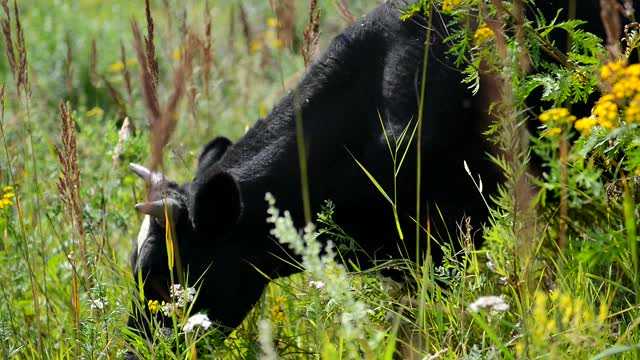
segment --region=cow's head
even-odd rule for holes
[[[193,182],[180,185],[173,181],[138,164],[130,164],[130,169],[146,182],[148,191],[147,201],[135,205],[135,209],[145,216],[131,252],[131,266],[136,282],[140,274],[143,281],[144,297],[148,300],[169,301],[171,282],[177,283],[188,274],[189,285],[194,285],[198,279],[210,283],[206,278],[211,276],[207,271],[214,261],[215,245],[221,243],[220,239],[227,236],[240,218],[241,208],[240,192],[237,183],[230,174],[222,169],[211,172],[231,145],[230,140],[219,136],[207,144],[199,157],[196,177]],[[140,309],[140,305],[134,305],[134,312],[129,322],[130,327],[147,329],[148,309]],[[175,257],[173,275],[169,270],[167,240],[172,238]],[[171,237],[166,236],[168,228],[171,232]],[[198,180],[204,176],[208,177],[206,181]]]

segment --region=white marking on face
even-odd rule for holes
[[[137,239],[137,251],[139,257],[142,248],[149,235],[150,221],[150,216],[146,215],[142,223]]]

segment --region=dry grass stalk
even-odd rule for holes
[[[149,126],[153,126],[158,120],[160,116],[160,108],[157,95],[157,87],[155,82],[155,78],[150,67],[148,56],[149,52],[145,50],[141,35],[137,23],[133,19],[131,25],[133,34],[134,46],[138,62],[140,66],[140,78],[142,86],[142,93],[148,115],[147,122]]]
[[[176,112],[178,104],[185,92],[187,79],[191,76],[192,68],[193,49],[197,49],[195,37],[188,36],[188,43],[185,47],[184,55],[180,64],[174,71],[174,75],[173,90],[165,107],[161,108],[158,100],[157,91],[157,87],[154,82],[157,80],[157,73],[154,77],[151,62],[154,60],[150,58],[152,52],[145,48],[142,42],[142,38],[137,23],[133,19],[131,24],[134,41],[134,46],[140,67],[140,76],[141,80],[143,97],[148,116],[148,121],[151,128],[152,136],[152,161],[151,168],[155,170],[161,165],[163,150],[175,128],[176,122]]]
[[[11,20],[10,9],[8,4],[8,0],[2,0],[1,6],[4,10],[6,18],[0,20],[7,50],[7,55],[10,66],[16,85],[18,93],[22,90],[25,95],[29,97],[31,92],[29,83],[27,67],[28,67],[26,46],[23,29],[20,20],[19,12],[16,1],[14,0],[15,36],[15,42],[11,29]]]
[[[600,0],[600,6],[601,10],[600,12],[602,23],[604,27],[606,35],[606,48],[612,61],[618,60],[621,56],[621,52],[618,40],[621,36],[622,29],[621,20],[621,16],[624,12],[624,8],[615,0]]]
[[[16,0],[14,0],[14,12],[16,27],[16,46],[18,57],[18,87],[22,87],[24,94],[29,98],[31,93],[27,68],[28,67],[27,56],[26,42],[25,42],[23,29],[21,25],[19,13]]]
[[[145,43],[145,47],[148,67],[153,81],[154,86],[157,87],[159,70],[156,55],[154,41],[154,24],[150,9],[149,0],[145,0],[145,10],[147,25],[147,33],[144,39]]]
[[[203,60],[203,67],[202,71],[203,79],[203,84],[205,97],[208,97],[209,89],[209,84],[211,69],[217,67],[214,60],[213,41],[213,37],[211,32],[212,28],[212,19],[210,14],[209,1],[205,1],[204,33],[204,37],[200,44],[201,53]]]
[[[120,117],[122,118],[126,117],[128,113],[126,104],[121,94],[105,76],[101,75],[100,77],[106,86],[110,96],[115,104],[118,108]]]
[[[305,67],[308,67],[319,48],[319,32],[320,8],[316,12],[317,0],[312,0],[310,4],[308,22],[303,33],[304,37],[304,41],[302,51]]]
[[[270,5],[276,17],[278,24],[277,29],[278,37],[282,42],[284,46],[293,51],[294,36],[295,34],[295,5],[294,0],[269,0]]]
[[[355,18],[351,12],[350,12],[348,4],[348,0],[335,0],[336,4],[340,12],[343,19],[347,24],[351,24],[355,22]]]
[[[2,0],[1,4],[3,9],[5,13],[5,18],[1,19],[1,24],[6,46],[6,52],[8,60],[13,77],[17,80],[17,66],[15,52],[13,46],[13,40],[11,32],[11,13],[8,4],[8,0]]]
[[[68,97],[72,93],[73,89],[72,59],[71,38],[70,32],[67,32],[65,38],[66,49],[65,68],[66,75],[65,80],[66,90]]]
[[[55,147],[62,173],[57,182],[57,189],[78,241],[74,243],[74,251],[73,256],[69,256],[73,270],[74,269],[72,282],[73,290],[71,301],[72,305],[75,331],[77,338],[79,335],[80,302],[79,289],[79,285],[77,273],[76,251],[79,250],[86,288],[88,289],[92,287],[90,281],[86,238],[83,227],[82,210],[82,202],[80,194],[80,175],[77,158],[77,150],[75,130],[75,124],[70,107],[68,103],[60,102],[60,114],[62,133],[61,132],[62,148]]]
[[[95,38],[92,38],[90,53],[90,59],[91,73],[90,73],[92,85],[97,88],[99,84],[99,77],[97,67],[98,69],[97,58],[97,47]]]
[[[173,90],[165,106],[160,113],[159,121],[152,128],[152,159],[151,168],[156,169],[161,165],[163,150],[168,143],[177,123],[177,107],[180,100],[185,92],[187,80],[191,76],[192,70],[193,49],[195,49],[195,38],[189,35],[187,47],[185,45],[185,52],[181,62],[174,72],[173,86]]]
[[[57,187],[68,214],[72,222],[74,229],[80,237],[84,237],[81,206],[80,187],[80,174],[77,159],[77,150],[75,130],[75,123],[68,103],[61,102],[60,107],[60,115],[62,132],[61,136],[62,144],[62,148],[57,147],[55,148],[61,167],[61,175],[57,183]],[[81,254],[84,258],[86,254],[86,244],[81,242]]]
[[[251,44],[253,39],[253,35],[247,15],[243,5],[238,3],[240,21],[241,23],[243,35],[244,34],[247,53],[249,56],[251,53]]]
[[[134,128],[129,118],[130,117],[125,117],[122,125],[119,131],[118,136],[118,142],[114,150],[114,154],[112,156],[113,165],[112,169],[114,170],[118,167],[119,163],[120,156],[123,150],[124,142],[132,136],[134,132]]]
[[[133,98],[131,80],[131,75],[127,63],[125,48],[123,43],[121,39],[120,43],[121,51],[121,61],[123,65],[123,75],[127,92],[130,107],[133,107]]]

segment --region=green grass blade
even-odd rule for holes
[[[394,202],[391,199],[385,191],[381,186],[369,172],[353,155],[349,150],[347,150],[357,164],[363,171],[378,190],[384,197],[389,203],[391,206],[395,206]]]

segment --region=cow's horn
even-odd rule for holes
[[[168,179],[164,175],[157,173],[155,173],[143,166],[135,163],[130,163],[129,168],[137,175],[143,179],[148,182],[153,186],[165,185],[168,183]]]
[[[150,202],[144,203],[140,203],[135,205],[135,209],[141,213],[155,217],[156,219],[163,220],[165,219],[165,205],[166,205],[168,214],[171,216],[176,213],[179,209],[179,205],[177,201],[168,197],[167,199],[163,200],[157,200]]]

